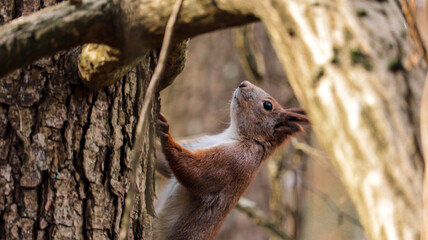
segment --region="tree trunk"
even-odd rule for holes
[[[288,1],[256,1],[258,14],[265,25],[295,93],[300,102],[309,113],[313,127],[320,141],[331,156],[359,213],[363,225],[370,239],[418,239],[421,231],[421,213],[422,159],[417,135],[418,111],[423,86],[425,65],[412,68],[408,61],[411,51],[399,8],[394,1],[343,1],[333,2]]]
[[[129,187],[130,164],[130,154],[133,147],[135,127],[143,96],[157,59],[157,53],[153,51],[145,57],[140,64],[127,75],[110,87],[97,91],[91,91],[82,85],[77,74],[76,63],[76,50],[58,53],[53,57],[42,59],[0,80],[0,239],[117,239],[126,193]],[[134,200],[131,223],[130,239],[152,239],[153,205],[153,158],[154,126],[152,120],[145,131],[146,137],[142,156],[137,173],[137,184],[139,193]],[[26,1],[0,0],[2,10],[0,18],[7,21],[56,2],[54,1]]]

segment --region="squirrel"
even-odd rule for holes
[[[160,199],[157,208],[158,219],[155,224],[155,239],[160,240],[170,239],[179,240],[213,240],[229,212],[234,208],[238,201],[257,174],[262,162],[266,159],[291,136],[304,130],[300,124],[310,124],[303,109],[297,108],[285,109],[273,98],[263,90],[247,81],[243,81],[234,92],[230,107],[231,125],[219,135],[206,136],[191,140],[177,142],[172,138],[167,120],[164,115],[159,114],[157,122],[159,135],[163,153],[166,161],[157,163],[157,170],[163,175],[172,179]]]

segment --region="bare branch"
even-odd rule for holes
[[[341,210],[328,195],[324,193],[312,186],[300,176],[298,178],[300,181],[303,187],[314,194],[322,199],[332,211],[336,213],[340,219],[344,219],[347,220],[351,223],[361,228],[363,228],[359,220],[346,212]]]
[[[34,14],[20,18],[0,27],[0,57],[3,61],[0,70],[0,77],[13,70],[40,58],[68,48],[86,43],[103,43],[120,50],[120,62],[122,66],[133,62],[142,56],[149,49],[160,47],[166,23],[171,12],[174,0],[155,1],[151,0],[125,0],[116,5],[110,0],[86,0],[79,7],[66,2],[42,10]],[[180,41],[193,36],[218,29],[249,23],[257,20],[246,2],[242,0],[224,1],[198,0],[187,0],[183,5],[183,9],[177,22],[174,41]]]
[[[88,87],[94,90],[98,90],[113,84],[131,69],[136,66],[145,55],[135,59],[123,57],[121,51],[104,44],[85,44],[79,57],[78,66],[80,75],[84,84]],[[166,63],[167,67],[167,72],[160,85],[160,90],[170,85],[175,78],[184,68],[187,56],[187,50],[189,42],[189,38],[188,39],[175,43],[172,47]],[[149,53],[148,50],[145,54]]]
[[[327,154],[313,147],[312,147],[305,143],[301,142],[299,142],[296,138],[292,138],[291,141],[291,143],[295,149],[300,150],[308,155],[312,156],[316,158],[320,158],[323,159],[328,158]]]
[[[238,210],[245,214],[256,224],[260,226],[269,232],[271,235],[279,237],[281,239],[290,240],[295,239],[291,237],[286,234],[286,233],[282,231],[281,227],[276,224],[270,217],[265,214],[262,210],[257,207],[255,203],[247,199],[243,198],[241,198],[238,203],[236,207]]]
[[[131,58],[124,56],[122,51],[104,44],[85,44],[83,47],[78,59],[78,64],[79,74],[83,83],[89,88],[94,90],[98,90],[113,84],[138,64],[142,58],[144,58],[149,52],[149,50],[142,52],[140,57],[133,57]]]
[[[113,6],[109,0],[89,0],[78,6],[72,5],[67,2],[62,3],[52,7],[47,8],[28,16],[22,17],[0,27],[0,57],[2,66],[0,69],[0,77],[17,68],[30,63],[39,58],[53,54],[60,50],[67,49],[88,42],[103,42],[109,44],[115,43],[112,25],[113,15],[112,10]]]

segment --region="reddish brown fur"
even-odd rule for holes
[[[159,131],[163,152],[175,177],[188,192],[186,200],[190,202],[185,206],[176,222],[164,234],[167,239],[213,239],[228,213],[230,212],[256,175],[261,164],[280,145],[291,135],[302,130],[299,123],[309,123],[302,109],[285,109],[266,93],[245,80],[235,92],[232,100],[231,115],[232,120],[230,130],[237,135],[233,137],[234,141],[191,151],[184,148],[172,138],[166,118],[162,115],[159,116]],[[268,111],[263,106],[263,101],[269,101],[272,105],[272,110]]]

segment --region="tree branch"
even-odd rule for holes
[[[78,6],[72,5],[66,2],[42,10],[31,15],[22,17],[0,27],[0,59],[2,59],[2,66],[0,69],[0,77],[15,69],[30,63],[42,57],[54,54],[58,51],[66,49],[88,42],[103,42],[109,44],[116,42],[113,38],[114,36],[112,27],[110,26],[113,19],[113,6],[109,0],[89,0]]]
[[[279,237],[280,239],[291,240],[295,239],[291,237],[286,234],[275,222],[260,209],[257,207],[255,203],[247,199],[243,198],[241,198],[238,203],[236,207],[238,210],[245,214],[251,219],[252,219],[254,223],[260,226],[269,232],[271,235]]]
[[[96,90],[106,87],[114,83],[130,70],[138,64],[140,60],[145,54],[149,53],[149,51],[142,53],[142,57],[132,58],[123,57],[121,51],[104,44],[85,44],[82,49],[78,63],[79,72],[83,83],[90,88]],[[187,51],[189,43],[189,39],[187,39],[176,43],[171,47],[171,51],[166,61],[167,71],[166,75],[160,84],[160,91],[172,83],[175,78],[184,68],[187,57]],[[129,63],[128,61],[133,61]]]
[[[349,221],[352,224],[361,228],[363,228],[359,220],[348,213],[340,209],[338,205],[326,194],[317,189],[309,184],[303,177],[299,176],[298,178],[303,187],[314,194],[321,198],[333,212],[337,214],[340,220],[345,219]]]
[[[109,45],[119,50],[119,65],[124,66],[140,58],[149,49],[160,47],[166,23],[171,12],[174,1],[170,0],[159,1],[151,0],[123,0],[117,5],[108,0],[85,0],[81,5],[77,6],[65,2],[42,10],[34,14],[20,18],[0,27],[0,59],[7,59],[0,69],[0,77],[18,68],[45,56],[51,55],[58,51],[86,43],[101,43]],[[257,20],[248,3],[242,0],[221,1],[201,0],[186,0],[176,25],[174,43],[199,34],[219,29],[249,23]]]

